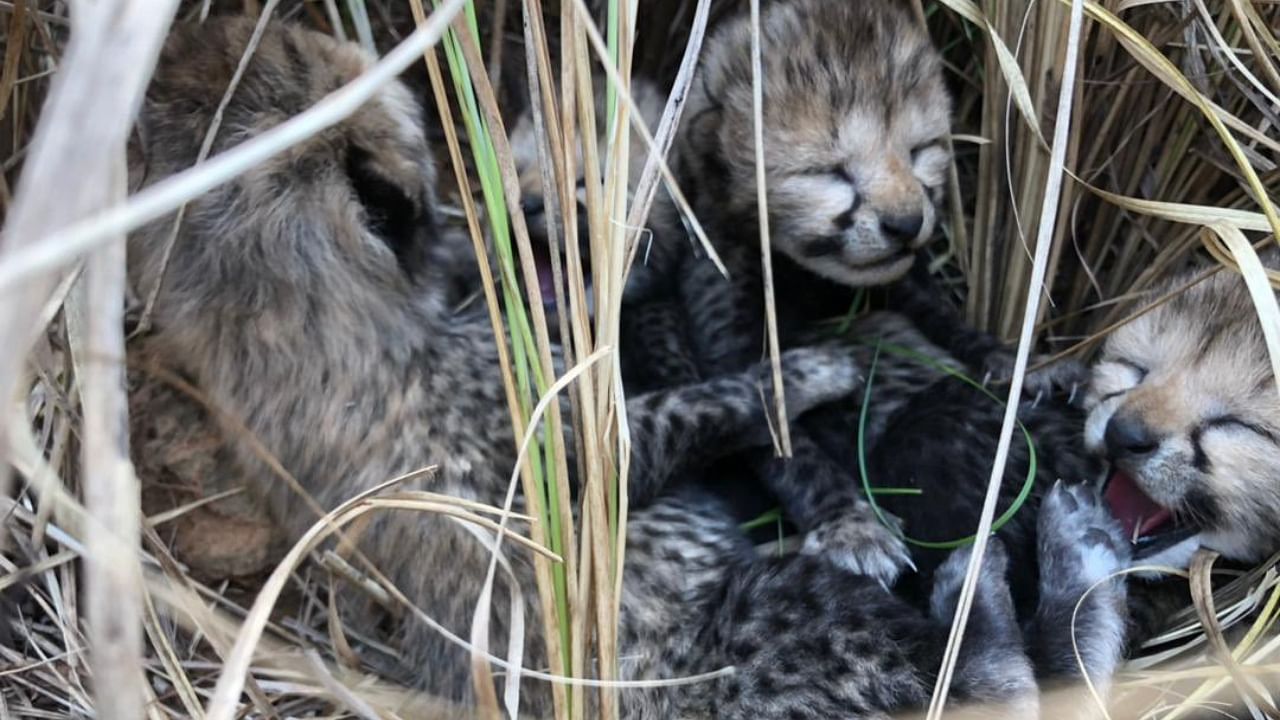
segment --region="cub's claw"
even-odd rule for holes
[[[1074,399],[1076,388],[1087,382],[1088,370],[1084,365],[1075,359],[1062,359],[1042,367],[1036,367],[1046,359],[1042,356],[1033,356],[1028,363],[1029,370],[1024,377],[1023,387],[1025,392],[1036,397],[1037,404],[1042,396],[1059,392],[1070,392]],[[984,387],[991,378],[1001,384],[1007,384],[1011,379],[1015,362],[1015,353],[1009,349],[1003,348],[989,354],[983,364],[985,373]]]

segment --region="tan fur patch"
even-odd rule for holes
[[[1154,499],[1205,531],[1204,544],[1234,558],[1253,559],[1280,549],[1280,401],[1258,319],[1241,277],[1223,270],[1114,332],[1095,366],[1087,402],[1091,410],[1086,425],[1086,442],[1097,452],[1106,453]],[[1118,418],[1148,430],[1153,450],[1129,454],[1108,439],[1107,431]],[[1172,281],[1151,296],[1155,298],[1187,285],[1195,275],[1185,275]]]

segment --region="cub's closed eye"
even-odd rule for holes
[[[1147,368],[1127,359],[1111,357],[1105,357],[1101,360],[1101,364],[1112,364],[1119,365],[1128,369],[1134,373],[1136,377],[1133,384],[1122,389],[1102,395],[1099,399],[1099,402],[1104,402],[1113,398],[1119,397],[1143,382],[1146,378],[1149,372]]]
[[[911,157],[913,161],[917,160],[924,153],[931,150],[944,150],[944,145],[943,140],[939,138],[916,146],[911,151]]]
[[[854,178],[851,172],[845,166],[836,164],[829,166],[817,167],[802,173],[805,175],[813,177],[824,177],[834,179],[854,185]]]
[[[1139,383],[1146,379],[1149,372],[1148,368],[1130,360],[1122,358],[1116,358],[1106,358],[1102,361],[1117,364],[1125,367],[1133,371],[1137,374]]]
[[[1244,430],[1255,434],[1272,442],[1276,442],[1276,435],[1266,428],[1231,415],[1224,415],[1208,419],[1203,424],[1204,429],[1221,429]]]

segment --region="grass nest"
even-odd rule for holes
[[[332,609],[332,583],[340,577],[387,603],[386,592],[330,550],[290,558],[234,478],[213,477],[202,459],[228,441],[191,389],[131,368],[129,401],[138,417],[153,393],[178,395],[191,407],[191,429],[178,443],[157,444],[134,424],[132,455],[143,484],[142,503],[106,512],[84,470],[122,459],[101,437],[126,427],[124,402],[80,392],[96,386],[83,352],[97,325],[79,316],[88,302],[53,272],[89,246],[55,251],[45,264],[13,265],[14,245],[50,234],[105,207],[61,198],[47,212],[14,207],[17,178],[44,188],[105,186],[115,155],[40,155],[38,127],[55,124],[57,75],[85,72],[67,53],[69,39],[82,32],[102,72],[131,72],[124,40],[146,39],[145,4],[120,0],[100,4],[135,23],[112,26],[111,16],[56,0],[0,0],[0,205],[7,233],[0,245],[0,348],[0,391],[22,399],[8,422],[6,457],[17,482],[0,496],[0,717],[206,717],[230,664],[250,670],[229,708],[237,715],[268,717],[462,717],[470,713],[363,673],[353,647],[366,658],[393,651],[345,631]],[[1070,41],[1070,2],[914,0],[913,6],[943,52],[956,104],[950,218],[934,247],[934,269],[972,324],[1014,341],[1019,335],[1035,270],[1037,236],[1050,242],[1034,336],[1041,350],[1087,359],[1102,338],[1147,302],[1153,283],[1205,254],[1232,265],[1243,237],[1256,244],[1280,239],[1272,201],[1280,187],[1280,2],[1126,0],[1086,5],[1082,35]],[[1280,664],[1280,638],[1271,629],[1280,610],[1280,575],[1274,559],[1254,568],[1220,569],[1198,562],[1167,609],[1163,634],[1138,649],[1117,678],[1111,717],[1267,716],[1275,707],[1268,690]],[[493,181],[507,171],[475,98],[490,91],[507,124],[531,102],[529,61],[560,56],[559,30],[578,27],[572,4],[492,0],[467,9],[480,53],[463,53],[468,34],[457,24],[429,64],[415,63],[404,75],[426,103],[441,167],[463,166],[447,196],[452,218],[485,227],[485,238],[509,251],[518,244]],[[703,16],[694,0],[645,0],[631,28],[625,2],[599,0],[582,5],[606,31],[599,40],[636,75],[678,86],[685,46],[747,3],[716,0]],[[414,0],[203,1],[180,2],[178,18],[193,21],[212,13],[266,13],[345,37],[383,54],[406,39],[431,9]],[[575,637],[607,636],[609,619],[585,620],[550,589],[540,588],[542,599]],[[1057,124],[1058,93],[1068,77],[1076,78],[1059,182],[1050,146]],[[108,644],[116,605],[138,611],[140,652]],[[613,400],[606,369],[582,375],[606,408]],[[142,679],[139,701],[113,699],[114,683]],[[100,587],[86,581],[85,556],[97,556],[108,570]],[[508,318],[510,331],[535,343],[537,319]],[[596,584],[586,594],[607,607],[612,589]],[[606,642],[595,648],[600,668],[616,661]],[[542,541],[561,554],[581,551],[552,537]],[[1042,229],[1041,209],[1056,205],[1056,222]],[[618,427],[603,418],[598,433],[617,439]],[[561,672],[585,676],[588,666],[567,664]],[[606,197],[626,181],[605,177]],[[1077,68],[1065,66],[1068,46],[1080,57]],[[598,530],[578,543],[611,542]],[[128,475],[102,481],[128,490]],[[244,647],[244,626],[262,630]],[[564,705],[559,714],[579,717],[581,709]],[[255,604],[266,586],[273,601]]]

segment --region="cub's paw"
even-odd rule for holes
[[[885,515],[893,526],[885,526],[868,508],[843,513],[819,525],[807,533],[801,552],[805,554],[820,556],[851,572],[874,579],[887,587],[893,584],[905,567],[915,568],[899,530],[899,521],[891,516]]]
[[[1088,368],[1082,363],[1072,358],[1065,358],[1041,367],[1036,367],[1047,358],[1035,355],[1029,358],[1028,371],[1024,377],[1023,390],[1028,399],[1035,403],[1046,396],[1058,393],[1068,393],[1073,401],[1086,385],[1089,377]],[[1012,349],[1002,348],[987,355],[983,364],[984,383],[1008,384],[1012,377],[1016,354]]]
[[[1038,550],[1041,573],[1042,592],[1051,592],[1054,588],[1075,589],[1090,587],[1126,567],[1129,563],[1130,547],[1119,524],[1110,513],[1097,490],[1085,483],[1069,484],[1058,481],[1043,499],[1038,520]],[[1114,584],[1122,585],[1123,579],[1116,575]]]
[[[826,345],[792,349],[785,352],[780,357],[788,417],[794,418],[814,407],[850,396],[862,386],[864,379],[852,348],[836,345]],[[760,368],[765,386],[771,394],[772,383],[772,369],[769,362],[765,361]]]
[[[954,550],[934,573],[930,603],[931,615],[940,621],[950,623],[956,609],[960,592],[966,577],[974,546],[970,544]],[[999,538],[994,536],[989,538],[978,577],[977,590],[979,598],[999,605],[1009,593],[1007,581],[1008,555],[1003,543]]]

